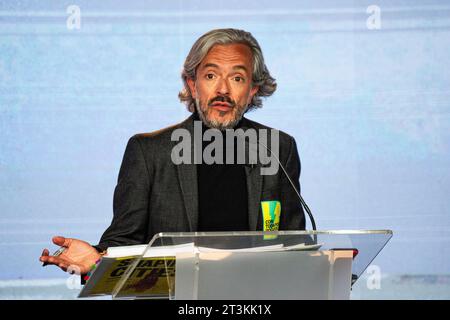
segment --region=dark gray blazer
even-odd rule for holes
[[[171,160],[171,150],[179,141],[171,141],[171,133],[178,128],[184,128],[194,133],[194,118],[192,114],[188,119],[176,125],[150,133],[138,134],[130,138],[125,151],[118,178],[118,183],[115,189],[113,206],[114,214],[112,222],[102,236],[97,248],[103,250],[108,247],[148,243],[154,235],[160,232],[197,232],[198,222],[198,205],[197,172],[195,164],[185,164],[175,165]],[[280,230],[305,230],[304,214],[299,200],[281,168],[276,175],[261,175],[259,165],[245,167],[247,179],[249,224],[250,231],[263,230],[262,210],[260,202],[264,200],[277,200],[281,202]],[[294,138],[279,130],[279,158],[299,191],[300,160]],[[243,118],[241,128],[271,129],[256,122]]]

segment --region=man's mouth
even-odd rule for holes
[[[234,107],[230,104],[225,102],[213,102],[215,103],[211,104],[211,107],[215,108],[216,110],[223,111],[229,111]]]

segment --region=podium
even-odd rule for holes
[[[339,230],[334,231],[223,232],[161,233],[154,236],[141,256],[137,257],[129,266],[115,287],[112,294],[113,299],[150,299],[155,298],[143,292],[139,295],[128,295],[124,288],[128,278],[136,269],[148,251],[160,246],[174,246],[188,244],[192,245],[192,251],[175,252],[173,256],[163,257],[166,262],[167,295],[161,298],[183,300],[221,300],[328,299],[349,299],[351,287],[392,237],[392,230]]]

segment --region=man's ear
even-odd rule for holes
[[[258,92],[259,88],[259,86],[255,86],[251,88],[251,89],[247,103],[247,105],[250,104],[251,101],[254,95]]]
[[[197,98],[196,95],[196,89],[195,82],[193,79],[189,78],[188,77],[186,81],[189,87],[191,94],[194,100],[195,99]]]

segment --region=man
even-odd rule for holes
[[[70,265],[78,267],[81,273],[86,273],[107,247],[148,243],[156,233],[165,232],[268,230],[264,216],[262,203],[272,202],[281,206],[281,212],[275,224],[272,219],[269,224],[280,230],[300,230],[306,228],[302,207],[294,189],[287,178],[286,173],[299,191],[300,163],[295,140],[290,136],[280,131],[276,143],[279,147],[279,160],[285,169],[270,175],[261,174],[262,165],[243,163],[224,164],[188,163],[175,164],[173,155],[179,141],[174,141],[175,132],[180,129],[195,136],[196,120],[201,120],[201,133],[213,128],[223,133],[231,129],[254,130],[271,129],[243,117],[245,112],[262,106],[261,97],[269,96],[276,90],[276,84],[265,65],[261,50],[257,42],[249,32],[233,29],[211,30],[197,40],[186,59],[182,75],[184,87],[179,96],[193,114],[186,120],[174,126],[151,133],[134,135],[129,141],[125,151],[114,196],[114,217],[110,226],[104,233],[98,245],[94,246],[80,240],[54,236],[53,243],[67,248],[60,256],[51,256],[45,248],[39,260],[45,263],[57,265],[65,271]],[[273,142],[268,146],[258,141],[257,144],[270,150]],[[232,149],[226,147],[223,152],[229,155]]]

